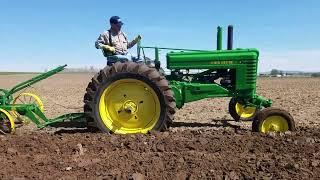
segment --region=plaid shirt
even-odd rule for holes
[[[124,55],[128,53],[128,49],[132,48],[137,42],[138,41],[134,40],[130,42],[128,42],[127,37],[122,31],[115,33],[111,31],[111,44],[109,41],[109,31],[105,31],[99,36],[95,43],[95,47],[99,49],[101,44],[106,45],[113,46],[115,49],[115,54],[120,54]]]

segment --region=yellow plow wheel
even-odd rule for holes
[[[44,112],[44,107],[43,103],[40,98],[40,97],[35,94],[31,93],[22,93],[13,99],[13,104],[33,104],[37,105],[42,112]],[[14,111],[12,113],[18,121],[24,122],[25,123],[29,122],[28,118],[19,114],[18,112]]]
[[[0,129],[2,133],[12,133],[12,135],[15,131],[15,125],[13,117],[11,116],[9,112],[5,110],[0,108]]]
[[[153,128],[159,118],[160,114],[160,104],[159,99],[157,95],[153,89],[148,85],[140,80],[132,79],[123,79],[115,81],[111,84],[105,89],[100,98],[99,106],[100,114],[102,120],[105,125],[115,133],[119,134],[136,133],[146,133]]]

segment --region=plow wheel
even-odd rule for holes
[[[253,120],[257,112],[258,111],[256,107],[246,107],[240,103],[234,98],[232,98],[229,103],[229,112],[232,117],[237,121],[242,120]]]
[[[0,133],[5,134],[12,133],[13,135],[15,128],[14,120],[13,118],[10,114],[10,113],[3,109],[0,109]]]
[[[40,97],[35,94],[31,93],[22,93],[20,94],[14,98],[13,104],[34,104],[39,107],[39,109],[43,112],[44,112],[44,108],[43,103],[40,98]],[[18,121],[19,122],[28,123],[29,121],[29,119],[28,118],[24,116],[19,114],[18,112],[14,111],[12,113],[14,116]]]
[[[122,63],[118,62],[111,66],[106,67],[93,77],[86,90],[86,93],[84,97],[84,110],[89,127],[92,126],[98,127],[102,132],[111,132],[119,134],[146,133],[152,130],[162,131],[167,129],[172,122],[175,111],[175,100],[173,94],[165,77],[160,75],[156,69],[143,64],[139,64],[131,62]]]
[[[258,113],[254,120],[252,124],[252,131],[257,132],[267,133],[270,132],[279,132],[294,131],[295,129],[295,124],[292,116],[287,112],[281,109],[268,107],[264,109]]]

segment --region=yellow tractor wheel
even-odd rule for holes
[[[5,110],[0,108],[0,131],[1,133],[5,133],[5,134],[9,133],[13,134],[15,131],[15,125],[13,117],[11,116],[9,112]]]
[[[31,93],[22,93],[13,99],[13,104],[33,104],[37,105],[42,112],[44,112],[44,107],[43,103],[40,98],[40,97],[35,94]],[[25,123],[29,122],[28,118],[27,118],[24,116],[19,114],[18,112],[14,111],[12,113],[17,120],[21,122]]]
[[[173,115],[175,112],[175,99],[167,81],[164,76],[161,76],[157,70],[149,66],[130,62],[122,63],[118,62],[111,66],[106,67],[93,77],[87,88],[84,98],[85,105],[84,110],[88,124],[88,126],[93,126],[98,127],[101,131],[119,134],[146,133],[152,130],[162,131],[167,129],[173,120]]]
[[[229,112],[232,117],[237,121],[242,120],[253,120],[257,112],[258,111],[256,107],[250,107],[248,106],[246,107],[240,103],[234,98],[232,98],[229,103]]]
[[[254,120],[252,124],[252,131],[257,132],[267,133],[270,132],[279,132],[294,131],[295,129],[295,124],[292,116],[287,112],[281,109],[268,107],[264,109],[258,113]]]

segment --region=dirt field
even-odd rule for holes
[[[0,179],[129,179],[250,179],[254,178],[263,179],[287,179],[291,178],[300,179],[320,179],[320,78],[260,78],[258,82],[258,94],[274,100],[274,107],[280,107],[289,111],[296,121],[297,131],[280,135],[270,134],[266,135],[251,133],[251,122],[233,122],[227,111],[227,106],[229,99],[207,99],[196,102],[190,103],[176,113],[174,126],[168,132],[160,133],[153,132],[147,135],[131,135],[127,136],[90,133],[84,130],[54,129],[37,130],[31,126],[18,130],[17,135],[0,135]],[[70,112],[82,112],[82,101],[85,89],[92,75],[88,74],[59,74],[35,85],[30,91],[35,92],[41,96],[45,105],[45,113],[51,117]],[[0,77],[0,88],[8,88],[23,80],[32,77],[27,75],[9,75]]]

